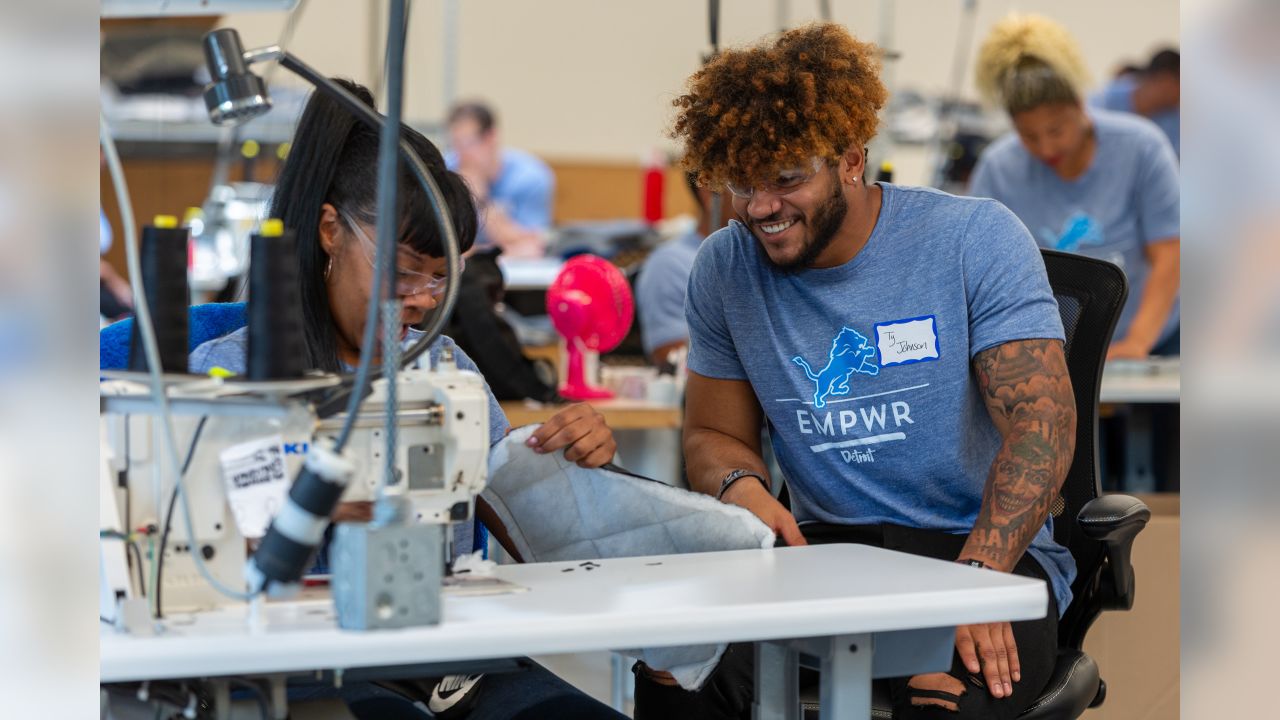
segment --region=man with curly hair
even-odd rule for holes
[[[855,40],[839,25],[815,23],[753,46],[725,52],[693,75],[678,100],[673,135],[684,142],[688,165],[703,184],[729,192],[736,220],[704,241],[691,275],[686,308],[690,345],[684,448],[691,487],[756,513],[790,546],[815,542],[858,542],[1045,579],[1052,590],[1046,619],[959,627],[951,671],[891,681],[895,717],[1015,718],[1039,696],[1055,664],[1057,617],[1069,602],[1074,565],[1067,550],[1053,541],[1048,511],[1072,461],[1076,409],[1063,354],[1061,321],[1036,244],[1017,218],[995,201],[955,197],[929,189],[865,182],[866,151],[886,96],[875,46]],[[741,718],[751,714],[751,647],[731,645],[714,674],[700,687],[688,691],[646,666],[637,666],[636,718]],[[775,499],[760,447],[765,424],[792,497],[790,510]]]

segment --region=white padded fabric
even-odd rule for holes
[[[568,561],[773,547],[774,533],[748,510],[717,501],[708,496],[604,469],[584,469],[565,459],[563,452],[537,454],[523,444],[537,425],[514,430],[492,448],[489,459],[489,478],[483,496],[501,519],[521,557],[527,562]],[[653,669],[670,671],[682,687],[698,689],[714,669],[726,646],[710,645],[623,651],[641,659]]]

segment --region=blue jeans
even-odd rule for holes
[[[587,695],[536,663],[530,662],[527,670],[486,674],[482,683],[476,690],[479,694],[466,720],[627,720],[625,716]],[[341,697],[357,720],[426,720],[432,716],[425,710],[425,702],[417,703],[394,691],[371,682],[355,682],[336,690],[332,685],[315,683],[290,687],[290,700],[297,701]]]

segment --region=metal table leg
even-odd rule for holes
[[[1127,417],[1126,450],[1126,471],[1122,491],[1130,493],[1149,493],[1155,491],[1156,483],[1153,471],[1153,446],[1151,405],[1134,405]]]
[[[837,636],[827,639],[825,651],[821,656],[820,697],[820,718],[871,718],[871,688],[873,648],[870,634]]]
[[[753,715],[754,720],[799,720],[799,690],[798,685],[799,663],[798,652],[785,641],[765,641],[754,644],[755,672]]]
[[[869,633],[822,638],[761,642],[755,645],[756,666],[754,720],[800,720],[798,677],[800,652],[817,659],[820,672],[820,717],[845,719],[870,718],[873,644]]]

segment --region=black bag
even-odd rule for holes
[[[467,259],[456,306],[445,331],[476,364],[497,400],[515,400],[530,399],[542,402],[556,402],[560,400],[555,387],[543,381],[536,370],[535,363],[524,356],[514,330],[497,314],[495,307],[502,302],[504,285],[501,271],[496,262],[497,253],[477,253]]]

